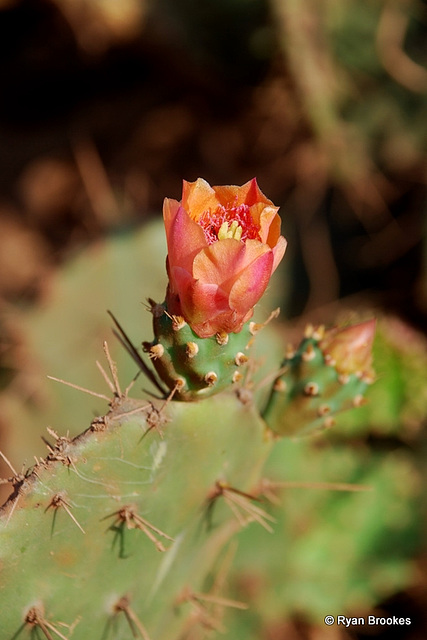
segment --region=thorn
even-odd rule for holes
[[[5,455],[4,453],[0,451],[0,456],[10,469],[12,472],[14,477],[18,477],[18,474],[14,468],[12,464],[9,460]]]
[[[128,596],[124,596],[119,599],[113,608],[115,614],[123,612],[130,626],[133,637],[136,638],[138,637],[137,630],[143,639],[144,640],[150,640],[148,633],[144,626],[130,606],[130,602]]]
[[[233,374],[232,378],[232,382],[233,384],[239,382],[243,377],[243,376],[240,372],[236,371]]]
[[[187,323],[183,317],[182,316],[174,315],[170,315],[166,312],[169,317],[171,318],[172,322],[172,327],[174,331],[178,331],[187,325]]]
[[[113,523],[112,527],[118,527],[124,525],[129,529],[140,529],[153,543],[158,551],[165,552],[166,549],[161,542],[155,536],[152,532],[173,542],[175,540],[165,533],[137,514],[135,508],[130,505],[126,505],[112,514],[108,515],[105,519],[115,516],[117,517]]]
[[[82,387],[70,382],[48,375],[47,378],[52,379],[50,380],[56,381],[70,387],[88,394],[106,400],[109,404],[111,400],[111,399],[106,396],[106,395],[98,393]]]
[[[249,322],[249,330],[250,332],[253,336],[266,326],[274,319],[275,319],[279,316],[280,312],[280,308],[277,308],[271,312],[267,319],[262,323]]]
[[[287,389],[287,384],[282,378],[278,378],[274,383],[273,388],[274,391],[279,392],[285,392]]]
[[[322,426],[326,429],[328,429],[334,426],[336,423],[335,419],[331,416],[329,416],[325,418],[325,419]]]
[[[122,396],[121,390],[118,378],[117,367],[116,363],[112,359],[110,354],[108,345],[107,341],[103,341],[103,348],[109,367],[114,383],[115,392],[118,397]]]
[[[319,325],[313,329],[312,338],[318,341],[322,340],[325,334],[325,326],[323,325]]]
[[[225,331],[221,331],[221,332],[216,333],[215,339],[220,346],[223,346],[227,344],[229,340],[229,336]]]
[[[35,606],[30,608],[25,617],[25,623],[33,627],[39,627],[44,634],[47,640],[53,640],[50,630],[63,640],[68,640],[64,635],[57,630],[53,624],[47,621],[44,617],[43,610]]]
[[[165,389],[162,386],[154,373],[147,365],[144,361],[118,321],[112,313],[108,309],[108,313],[112,319],[118,331],[113,331],[115,335],[134,360],[141,370],[157,389],[164,395],[166,395]]]
[[[307,362],[312,360],[315,358],[316,354],[314,347],[312,343],[309,343],[306,349],[302,354],[302,359]]]
[[[317,413],[319,417],[325,416],[331,412],[331,408],[329,405],[323,404],[324,405],[320,405],[317,410]]]
[[[367,401],[362,394],[358,394],[353,398],[352,403],[355,408],[360,407],[366,404],[368,402]]]
[[[208,386],[212,386],[217,382],[218,378],[217,374],[215,372],[211,371],[204,376],[204,379],[206,383]]]
[[[199,351],[199,347],[197,343],[191,341],[186,343],[186,353],[187,357],[191,359],[192,358],[196,356]]]
[[[322,482],[300,481],[288,481],[276,482],[265,478],[260,481],[259,493],[267,497],[272,502],[276,504],[280,502],[274,492],[283,489],[311,489],[332,491],[355,492],[360,492],[373,490],[371,486],[358,484],[335,482]]]
[[[338,377],[338,382],[342,385],[343,385],[347,384],[350,380],[350,375],[348,374],[340,374]]]
[[[153,360],[160,358],[164,355],[164,348],[162,344],[158,343],[157,344],[151,345],[148,350],[148,357]]]
[[[304,337],[308,339],[312,337],[314,329],[313,325],[310,323],[308,324],[307,324],[304,330]]]
[[[288,343],[286,347],[285,354],[285,358],[289,360],[295,357],[296,353],[295,346],[290,343]]]
[[[81,530],[84,535],[86,533],[71,511],[71,505],[67,502],[66,502],[64,498],[61,494],[57,493],[52,498],[45,510],[45,513],[50,508],[58,509],[62,507],[80,530]]]
[[[208,498],[210,505],[221,496],[232,511],[242,528],[252,521],[256,521],[269,532],[273,532],[272,528],[267,521],[276,522],[274,518],[265,511],[251,502],[258,499],[254,496],[234,488],[222,481],[217,481]]]
[[[318,396],[319,394],[319,386],[316,382],[312,381],[309,381],[304,387],[304,394],[308,396]]]
[[[238,352],[236,355],[234,360],[236,365],[238,366],[242,366],[244,364],[248,361],[248,357],[243,353],[242,352]]]
[[[112,382],[109,378],[105,370],[102,366],[100,362],[96,359],[96,364],[104,379],[113,394],[117,393]]]
[[[248,405],[252,402],[253,398],[253,394],[251,390],[246,387],[243,387],[236,390],[236,394],[239,401],[244,405]]]

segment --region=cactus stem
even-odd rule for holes
[[[173,542],[173,538],[168,535],[156,527],[136,513],[135,508],[130,505],[125,505],[124,507],[103,519],[105,519],[115,516],[115,520],[110,528],[115,529],[119,528],[124,525],[129,529],[138,528],[146,535],[155,546],[158,551],[164,552],[166,549],[160,541],[155,536],[152,532]]]
[[[56,493],[52,498],[45,510],[46,513],[50,508],[57,510],[62,507],[66,512],[79,529],[80,529],[84,535],[86,533],[71,511],[71,506],[64,498],[60,493]]]
[[[54,625],[47,621],[44,617],[43,612],[39,607],[34,606],[30,608],[25,617],[25,623],[32,627],[39,627],[47,639],[48,640],[53,640],[50,630],[63,640],[68,640],[65,636],[56,629]]]
[[[150,636],[149,636],[147,631],[131,607],[129,599],[127,596],[122,596],[117,602],[114,606],[114,613],[117,614],[123,612],[128,622],[132,632],[133,637],[137,638],[139,633],[143,640],[150,640]]]

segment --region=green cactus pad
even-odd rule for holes
[[[344,410],[359,406],[363,403],[363,397],[369,383],[363,377],[353,374],[338,374],[333,362],[328,363],[318,345],[319,341],[315,336],[304,338],[295,352],[289,352],[282,364],[281,373],[276,379],[266,407],[263,413],[263,417],[271,429],[278,434],[289,436],[310,434],[314,431],[331,427],[334,423],[333,415]]]
[[[200,338],[182,318],[168,314],[165,304],[152,303],[153,323],[155,338],[151,343],[144,343],[144,348],[149,354],[157,373],[170,390],[174,390],[176,400],[191,401],[211,396],[233,385],[242,378],[242,367],[248,360],[248,353],[254,337],[254,323],[247,323],[240,333],[218,334],[209,338]]]
[[[52,634],[53,628],[72,640],[130,638],[133,615],[139,636],[158,639],[179,638],[191,617],[190,594],[203,592],[205,579],[230,538],[243,524],[217,490],[221,486],[243,492],[248,491],[257,480],[270,446],[265,437],[265,427],[253,407],[242,405],[235,396],[229,395],[200,404],[171,403],[162,409],[147,402],[139,407],[125,398],[106,417],[95,421],[90,429],[72,441],[60,437],[47,458],[39,462],[27,477],[16,479],[15,493],[2,510],[0,528],[1,583],[0,600],[2,639],[21,640],[31,637],[31,629],[37,626],[42,638],[43,625]]]

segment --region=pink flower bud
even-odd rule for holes
[[[340,374],[356,374],[369,380],[374,379],[374,373],[372,367],[372,349],[375,331],[376,321],[373,319],[365,322],[340,329],[327,330],[319,345],[327,361],[334,365]]]
[[[263,294],[273,273],[283,256],[286,248],[286,239],[279,234],[281,223],[277,207],[260,191],[255,178],[242,186],[224,186],[212,187],[204,180],[200,178],[192,183],[183,181],[183,192],[181,202],[165,198],[163,212],[168,248],[167,266],[169,282],[166,300],[169,313],[183,317],[200,337],[208,337],[220,332],[239,332],[244,324],[253,314],[253,308]]]

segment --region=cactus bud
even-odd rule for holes
[[[374,373],[372,367],[372,348],[375,331],[376,321],[373,319],[362,323],[340,329],[335,328],[327,331],[319,344],[319,346],[325,358],[326,362],[333,363],[338,373],[344,375],[352,374],[369,379],[374,379]]]
[[[273,273],[283,256],[286,248],[286,240],[280,233],[280,219],[277,212],[278,208],[260,191],[255,178],[241,187],[235,186],[212,187],[201,178],[192,183],[184,181],[181,202],[165,198],[163,211],[168,245],[167,267],[169,280],[166,302],[167,309],[170,314],[183,317],[199,337],[203,338],[240,332],[243,326],[253,315],[253,308],[263,294]]]

